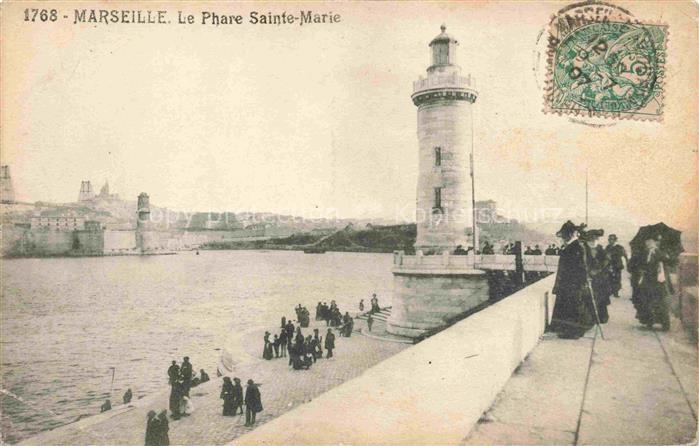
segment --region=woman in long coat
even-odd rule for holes
[[[273,348],[272,344],[269,339],[270,335],[270,333],[266,331],[264,337],[263,358],[267,360],[271,360],[273,357]]]
[[[576,226],[571,221],[567,221],[556,234],[567,244],[560,253],[556,279],[553,292],[556,296],[551,325],[551,330],[557,333],[560,338],[573,339],[579,339],[589,328],[593,327],[594,314],[588,289],[587,256],[586,251],[579,239],[582,226]]]
[[[157,439],[159,446],[170,446],[169,433],[169,423],[167,417],[167,411],[163,409],[158,416]]]
[[[234,416],[236,411],[235,404],[235,390],[230,378],[228,377],[223,377],[223,383],[220,398],[224,400],[223,409],[223,416]]]
[[[245,426],[250,426],[254,425],[256,418],[256,413],[261,412],[263,409],[261,401],[261,396],[257,383],[256,385],[252,379],[248,379],[245,396],[246,412],[246,421]]]
[[[650,329],[656,323],[660,323],[665,331],[670,329],[669,311],[667,297],[671,291],[671,284],[669,280],[669,275],[666,269],[669,258],[666,253],[658,249],[657,241],[651,238],[645,241],[645,247],[643,251],[634,253],[629,263],[629,270],[632,276],[633,300],[637,311],[636,318]]]

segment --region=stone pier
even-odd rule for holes
[[[474,256],[453,256],[446,252],[439,256],[405,256],[401,253],[395,254],[393,271],[394,279],[394,296],[391,316],[388,321],[387,331],[391,334],[414,338],[430,330],[443,326],[449,318],[465,312],[488,300],[489,294],[487,277],[484,271],[473,268]]]

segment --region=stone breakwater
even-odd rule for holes
[[[239,376],[244,383],[249,377],[260,383],[264,410],[258,415],[256,428],[316,398],[331,389],[360,375],[371,367],[409,347],[405,344],[386,342],[366,337],[356,333],[350,338],[337,337],[335,355],[332,359],[321,359],[308,370],[296,371],[289,369],[288,358],[261,360],[263,329],[246,333],[239,340],[248,356],[242,363],[237,365],[230,376]],[[30,438],[19,444],[26,445],[135,445],[143,443],[146,415],[149,410],[160,410],[168,407],[168,393],[164,391],[159,394],[139,401],[130,406],[117,406],[114,410],[85,419]],[[191,389],[192,401],[195,409],[192,415],[170,423],[170,444],[215,445],[227,444],[252,430],[244,425],[244,417],[222,417],[222,401],[219,397],[222,381],[215,378],[210,382]],[[325,324],[310,326],[305,332],[315,327],[324,332]]]

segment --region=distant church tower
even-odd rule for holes
[[[478,93],[471,88],[470,76],[461,76],[461,68],[455,63],[459,41],[446,33],[446,26],[442,25],[440,34],[433,39],[430,44],[432,55],[431,65],[427,68],[427,77],[414,81],[413,103],[418,107],[419,175],[417,190],[417,236],[415,248],[427,254],[438,254],[444,251],[453,252],[457,245],[469,246],[466,230],[470,228],[472,219],[471,186],[469,174],[470,150],[472,142],[472,107]]]
[[[78,200],[80,202],[93,200],[95,198],[95,194],[90,181],[82,181],[81,184]]]
[[[488,284],[485,272],[474,268],[474,256],[453,254],[457,245],[468,246],[470,241],[465,231],[470,228],[472,219],[471,186],[469,173],[470,151],[472,140],[472,108],[477,96],[469,77],[461,76],[461,69],[456,63],[457,40],[446,33],[446,27],[442,25],[440,34],[431,41],[432,62],[427,71],[427,76],[414,82],[413,102],[418,108],[419,175],[417,189],[417,236],[415,245],[416,255],[407,257],[403,252],[395,252],[393,269],[394,287],[391,313],[387,323],[387,332],[399,336],[414,338],[446,324],[448,320],[469,310],[488,300]]]
[[[13,187],[11,179],[10,170],[8,165],[4,165],[0,167],[0,198],[1,202],[6,204],[10,204],[15,202],[15,196]]]

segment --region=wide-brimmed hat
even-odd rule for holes
[[[566,235],[572,235],[576,231],[581,231],[585,228],[586,224],[575,225],[571,220],[567,220],[562,226],[556,234],[557,237],[562,237]]]
[[[581,238],[586,241],[591,241],[603,236],[604,234],[604,230],[602,229],[591,229],[585,231],[581,233]]]

